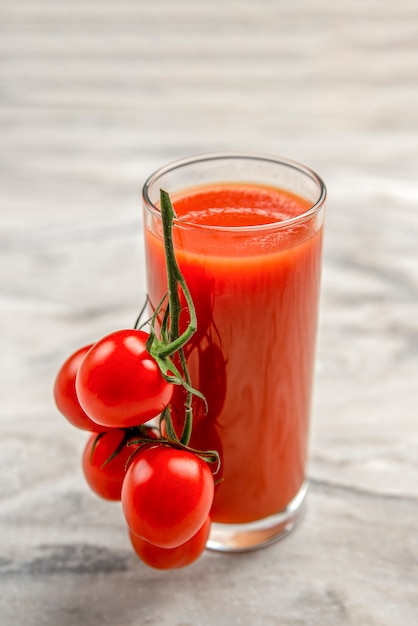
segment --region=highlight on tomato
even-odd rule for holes
[[[76,391],[76,375],[80,365],[92,345],[91,344],[81,348],[71,355],[63,364],[59,370],[55,380],[53,392],[56,405],[59,410],[73,426],[85,430],[96,432],[104,431],[104,427],[91,420],[79,403]]]
[[[78,370],[76,378],[76,391],[80,404],[88,416],[96,423],[107,428],[128,428],[142,424],[159,415],[170,402],[173,391],[173,385],[165,380],[156,361],[145,348],[149,336],[146,332],[134,329],[127,329],[111,333],[94,344],[85,356]]]
[[[198,532],[186,542],[174,548],[162,548],[154,545],[135,535],[132,531],[128,529],[129,535],[133,548],[137,555],[144,563],[153,568],[163,570],[181,568],[189,565],[196,561],[204,552],[210,531],[211,523],[210,517],[208,517]]]
[[[161,548],[175,548],[191,539],[203,525],[209,514],[212,505],[214,493],[214,480],[207,462],[192,452],[165,445],[157,445],[143,450],[131,461],[122,486],[122,507],[128,527],[135,535],[152,544]]]

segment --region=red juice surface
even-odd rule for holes
[[[311,206],[307,201],[279,189],[237,183],[197,188],[172,196],[177,217],[173,234],[177,260],[191,293],[196,309],[198,329],[185,349],[192,382],[206,397],[209,406],[206,414],[200,401],[195,402],[195,416],[191,446],[201,449],[217,449],[221,457],[220,483],[217,487],[213,509],[213,521],[228,523],[245,523],[278,513],[288,505],[304,483],[320,276],[322,229],[315,217],[281,229],[279,222],[303,214]],[[146,243],[148,291],[152,305],[156,306],[166,291],[165,264],[161,228],[155,219],[146,229]],[[183,423],[184,399],[180,388],[174,398],[173,421]]]

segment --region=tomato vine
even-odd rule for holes
[[[168,291],[156,308],[151,318],[147,322],[140,324],[141,314],[134,327],[140,329],[149,323],[150,333],[146,348],[158,364],[162,374],[167,382],[183,386],[186,391],[185,410],[185,417],[182,432],[180,438],[176,433],[171,418],[170,404],[161,413],[161,421],[165,421],[166,436],[160,439],[159,443],[167,443],[176,447],[184,448],[200,456],[207,461],[219,465],[219,453],[215,450],[204,451],[191,448],[189,444],[193,426],[193,407],[192,402],[193,396],[197,396],[206,404],[206,400],[203,394],[192,385],[183,348],[197,330],[197,320],[193,300],[183,275],[177,262],[173,239],[173,221],[175,217],[175,212],[169,194],[164,190],[160,190],[160,210],[163,234]],[[180,318],[183,311],[180,298],[181,291],[187,304],[188,323],[184,331],[180,333]],[[132,439],[132,444],[145,443],[150,443],[147,438]],[[163,313],[160,332],[157,331],[158,318]],[[179,366],[175,365],[173,358],[174,354],[178,356]]]

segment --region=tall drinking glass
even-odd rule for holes
[[[176,212],[173,228],[173,236],[177,260],[193,298],[199,328],[186,348],[186,356],[193,385],[206,396],[208,408],[199,400],[195,401],[192,446],[198,449],[217,449],[221,459],[212,514],[213,525],[208,547],[215,550],[238,551],[254,549],[275,541],[290,531],[301,517],[307,488],[306,468],[321,266],[321,255],[326,188],[320,177],[308,167],[284,158],[260,155],[227,153],[196,156],[167,165],[150,176],[143,188],[144,222],[148,293],[152,307],[157,306],[167,289],[159,198],[161,188],[169,192]],[[174,395],[172,414],[175,426],[184,411],[183,389],[179,388]]]

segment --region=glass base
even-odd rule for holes
[[[244,552],[263,548],[287,536],[296,526],[303,516],[305,499],[309,482],[305,481],[296,495],[286,508],[279,513],[250,523],[238,524],[212,523],[211,532],[206,546],[208,550],[227,552]]]

